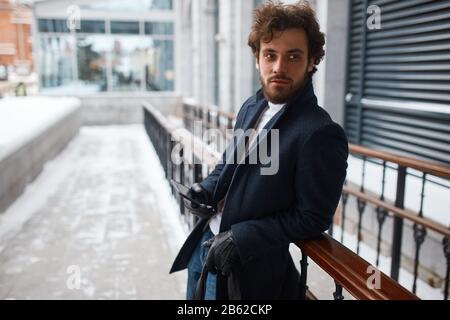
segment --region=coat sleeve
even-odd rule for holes
[[[212,195],[216,186],[218,180],[221,174],[226,162],[226,157],[230,155],[231,150],[234,145],[230,143],[226,148],[217,164],[214,169],[200,184],[200,185]],[[248,101],[251,99],[249,98],[243,105],[239,111],[236,117],[235,126],[233,131],[241,127],[245,113],[244,110],[246,110]],[[235,138],[233,135],[233,139]]]
[[[325,126],[313,133],[297,154],[294,184],[295,192],[295,200],[293,204],[288,210],[276,212],[262,219],[244,221],[231,226],[241,259],[243,263],[263,254],[267,251],[285,246],[292,242],[317,236],[329,228],[341,195],[343,185],[346,175],[348,151],[348,143],[343,129],[335,123]]]

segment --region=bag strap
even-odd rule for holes
[[[209,272],[207,267],[204,265],[199,279],[197,283],[196,289],[194,295],[194,300],[204,300],[205,295],[206,283],[208,272]]]
[[[232,270],[227,278],[228,296],[229,300],[242,300],[242,297],[239,283],[237,277]],[[194,295],[194,300],[204,300],[205,296],[206,283],[207,277],[209,271],[205,264],[202,270],[199,280],[198,280],[196,289]]]

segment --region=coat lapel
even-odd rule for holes
[[[250,148],[246,153],[246,161],[249,156],[256,148],[260,143],[260,142],[264,140],[269,132],[273,129],[282,117],[286,111],[287,106],[285,105],[277,114],[273,116],[271,120],[265,125],[263,129],[260,133],[256,138],[255,143],[253,143],[250,147]]]
[[[262,97],[262,93],[258,92],[257,95],[256,103],[254,105],[250,105],[246,114],[245,117],[242,127],[244,131],[248,129],[254,127],[255,123],[261,114],[265,109],[267,105],[267,101]]]
[[[260,91],[258,91],[256,97],[256,103],[252,105],[249,105],[248,109],[246,112],[242,125],[240,129],[244,131],[244,132],[249,129],[254,127],[255,124],[258,119],[267,106],[267,102]],[[245,143],[244,139],[245,135],[241,135],[237,137],[233,136],[233,139],[238,139],[233,146],[233,152],[229,155],[233,157],[228,159],[229,160],[234,159],[234,164],[237,159],[237,151],[238,147],[243,143]]]

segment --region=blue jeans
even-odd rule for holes
[[[205,248],[201,246],[201,244],[214,236],[214,235],[209,228],[204,233],[202,237],[192,255],[187,267],[188,273],[186,300],[193,300],[198,281],[200,277],[201,273],[209,248]],[[205,288],[205,300],[216,300],[216,275],[208,272]]]

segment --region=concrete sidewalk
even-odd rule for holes
[[[168,271],[185,232],[176,215],[176,205],[170,196],[167,182],[154,152],[141,125],[110,127],[83,127],[78,135],[59,156],[47,164],[43,172],[27,189],[19,199],[0,216],[0,299],[184,299],[186,272],[169,275]]]

